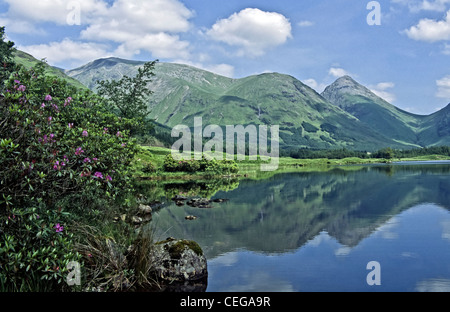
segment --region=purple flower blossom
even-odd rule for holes
[[[45,101],[51,101],[52,99],[53,98],[49,95],[46,95],[45,97]]]
[[[84,163],[88,162],[89,164],[91,161],[91,159],[89,158],[85,158],[83,161]]]
[[[122,135],[120,131],[119,130],[116,134],[117,137],[122,137]]]
[[[75,152],[75,155],[82,155],[80,154],[84,153],[84,149],[83,151],[81,147],[78,147]]]
[[[65,100],[64,104],[64,108],[65,107],[70,104],[70,102],[73,100],[71,99],[73,98],[69,97]]]
[[[69,129],[73,128],[73,123],[68,123],[68,125]]]
[[[17,90],[21,92],[25,92],[26,88],[24,85],[20,85]]]
[[[52,120],[52,116],[49,116],[48,119],[49,122],[53,121]]]
[[[106,180],[111,181],[112,181],[112,177],[108,175],[106,176]]]
[[[85,130],[83,130],[82,135],[82,136],[87,137],[88,136],[88,132]]]
[[[14,83],[19,84],[20,84],[20,81],[18,80],[14,80]]]
[[[46,104],[45,106],[45,103],[42,103],[41,106],[41,108],[45,108]]]
[[[94,177],[98,178],[103,179],[103,176],[101,172],[95,172],[94,175]]]
[[[57,233],[62,232],[64,228],[65,227],[61,226],[58,222],[54,227],[55,228]]]

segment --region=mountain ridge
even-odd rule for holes
[[[234,125],[263,124],[280,126],[280,146],[285,149],[300,148],[330,149],[341,148],[372,151],[386,147],[404,149],[442,144],[450,145],[450,106],[429,115],[418,115],[407,112],[387,102],[349,76],[339,77],[320,94],[294,77],[289,75],[278,73],[263,73],[241,78],[229,78],[190,65],[156,62],[155,75],[152,82],[149,86],[154,92],[148,100],[151,118],[169,128],[179,124],[192,126],[194,117],[203,117],[203,124]],[[133,76],[145,62],[128,60],[115,57],[108,57],[95,60],[77,68],[62,72],[95,92],[97,80],[119,79],[125,75]]]
[[[377,96],[366,87],[358,83],[349,76],[340,77],[320,94],[292,76],[279,73],[263,73],[240,78],[230,78],[188,65],[182,64],[157,62],[155,69],[155,79],[149,87],[153,89],[154,93],[149,101],[150,116],[160,123],[170,127],[180,124],[192,124],[194,116],[202,116],[205,123],[222,125],[231,124],[280,124],[282,145],[286,148],[342,148],[372,150],[387,146],[395,148],[412,148],[425,146],[437,142],[448,142],[447,138],[428,131],[423,132],[422,126],[430,117],[408,113]],[[66,73],[95,91],[95,79],[118,79],[123,75],[131,75],[145,62],[132,62],[117,58],[108,58],[95,61]],[[441,134],[445,133],[446,120],[441,118]],[[437,116],[443,115],[437,111]]]

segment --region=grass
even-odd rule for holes
[[[351,157],[340,159],[329,159],[325,158],[313,159],[296,159],[289,157],[280,157],[279,160],[278,168],[274,173],[293,171],[329,170],[337,166],[365,164],[388,163],[398,161],[418,161],[441,160],[450,160],[450,156],[438,155],[428,155],[409,158],[395,158],[391,159],[375,158],[365,158]],[[170,149],[161,147],[142,146],[141,150],[137,155],[133,163],[134,172],[134,176],[139,178],[156,179],[177,179],[181,180],[194,179],[194,180],[206,178],[208,174],[201,172],[194,173],[174,172],[164,172],[163,165],[165,156],[170,153]],[[260,166],[263,162],[260,160],[252,161],[247,159],[242,161],[237,161],[239,169],[238,175],[232,175],[236,177],[261,175]],[[154,168],[154,172],[146,172],[144,169],[150,165]]]

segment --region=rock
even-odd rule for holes
[[[198,281],[207,278],[207,261],[200,246],[196,242],[187,240],[178,240],[170,238],[170,239],[156,243],[152,253],[152,268],[149,273],[149,277],[157,280],[171,283],[174,282]]]
[[[213,201],[218,203],[222,203],[223,202],[228,201],[228,199],[224,199],[218,198],[216,199],[213,200]]]
[[[138,225],[140,225],[143,221],[143,219],[142,218],[137,216],[133,216],[132,219],[133,224]]]
[[[196,216],[188,215],[190,216],[186,216],[185,219],[188,220],[194,220],[198,218]]]
[[[211,208],[213,207],[209,205],[211,201],[205,198],[193,198],[186,202],[186,204],[192,207],[203,208]]]
[[[174,203],[178,206],[183,206],[184,204],[184,202],[182,201],[177,201]]]
[[[152,209],[151,207],[147,205],[139,204],[139,208],[138,208],[140,213],[145,215],[150,214],[152,213]]]
[[[175,195],[172,199],[174,201],[182,201],[187,200],[187,198],[183,196],[179,195]]]

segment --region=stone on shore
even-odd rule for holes
[[[208,276],[207,267],[207,261],[200,246],[196,242],[187,240],[178,240],[171,238],[157,243],[156,243],[152,254],[153,259],[152,260],[153,267],[150,273],[150,277],[157,280],[171,283],[174,282],[178,282],[195,281],[204,279]]]

